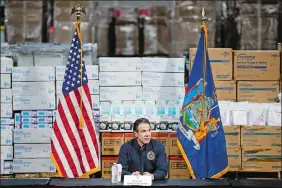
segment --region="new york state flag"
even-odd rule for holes
[[[225,137],[221,120],[219,108],[213,78],[207,47],[207,29],[204,23],[201,26],[201,36],[198,45],[197,50],[185,95],[182,108],[182,114],[180,118],[181,123],[177,130],[177,144],[187,165],[193,179],[208,178],[218,178],[225,174],[228,170],[228,161],[227,157]]]

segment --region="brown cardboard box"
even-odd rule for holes
[[[216,89],[216,93],[219,100],[225,100],[232,101],[236,101],[236,82],[234,81],[214,81],[215,87]]]
[[[241,143],[242,147],[252,146],[253,147],[281,147],[281,127],[277,126],[242,126],[241,131]]]
[[[118,159],[118,156],[102,156],[102,178],[111,178],[111,168],[114,162],[115,163],[116,163]]]
[[[251,171],[265,171],[269,172],[274,171],[281,171],[281,148],[279,147],[246,147],[242,148],[242,170]]]
[[[169,155],[181,155],[181,153],[177,145],[177,138],[176,133],[170,133],[169,148]]]
[[[125,143],[129,141],[134,138],[135,138],[133,133],[124,133],[124,143]]]
[[[188,179],[190,178],[190,174],[187,165],[182,156],[170,156],[169,159],[169,178],[180,179]]]
[[[241,136],[240,132],[241,132],[240,126],[223,126],[226,142],[226,147],[240,147],[240,134]]]
[[[21,174],[15,174],[15,178],[39,178],[39,176],[40,178],[39,173],[23,173]]]
[[[236,171],[241,170],[241,148],[239,147],[227,147],[228,162],[229,166],[229,171]]]
[[[139,53],[138,48],[139,50],[138,37],[138,29],[136,24],[128,24],[124,25],[116,25],[115,29],[116,33],[116,55],[136,55]]]
[[[279,92],[279,81],[238,81],[237,84],[237,100],[240,101],[259,102],[270,102],[272,103],[277,101],[277,97]]]
[[[233,76],[233,72],[232,53],[232,49],[230,48],[208,48],[209,59],[210,59],[213,75],[214,80],[232,80]],[[192,66],[194,61],[197,49],[195,48],[190,48],[190,67],[192,71]]]
[[[234,76],[235,80],[279,80],[280,74],[280,55],[279,51],[264,51],[256,50],[258,51],[250,50],[241,50],[237,51],[234,51]]]
[[[39,177],[42,178],[47,178],[56,177],[60,177],[57,172],[47,172],[43,173],[39,173]]]
[[[157,140],[164,144],[165,148],[166,155],[169,155],[169,133],[162,133],[156,132],[152,132],[151,135],[152,138]]]
[[[103,132],[102,135],[102,149],[101,154],[104,155],[118,155],[120,150],[121,145],[124,144],[124,133],[111,133]]]

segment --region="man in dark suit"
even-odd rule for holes
[[[155,139],[151,139],[151,131],[149,119],[141,118],[135,121],[133,126],[133,130],[135,138],[129,141],[122,145],[118,157],[118,164],[122,164],[122,179],[124,175],[148,175],[152,177],[152,180],[160,180],[165,178],[167,174],[168,170],[168,162],[166,157],[165,148],[163,144]]]

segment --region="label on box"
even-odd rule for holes
[[[13,96],[36,96],[55,95],[55,83],[53,82],[13,82],[12,85],[13,92]]]
[[[116,58],[114,58],[116,57],[100,57],[99,60],[100,70],[101,72],[110,71],[128,71],[132,72],[137,71],[141,71],[141,58],[137,57]]]
[[[90,90],[90,94],[99,95],[99,80],[88,80],[88,85]]]
[[[2,57],[1,58],[1,73],[12,73],[13,61],[13,59],[12,58]]]
[[[53,118],[51,117],[37,117],[37,123],[52,123],[53,122]]]
[[[233,55],[232,50],[231,48],[208,48],[208,52],[211,66],[214,80],[232,80],[233,72],[233,63],[232,58],[233,60],[232,53]],[[190,48],[190,70],[192,70],[192,68],[196,54],[197,50],[196,48]]]
[[[132,116],[133,114],[133,108],[132,101],[122,101],[122,105],[121,103],[122,107],[121,105],[122,110],[121,114],[123,114],[123,116]]]
[[[91,95],[92,107],[94,109],[99,109],[99,95]]]
[[[1,145],[12,145],[13,143],[13,130],[2,130],[1,128]]]
[[[141,72],[100,72],[99,75],[99,82],[100,86],[140,86],[141,84]]]
[[[22,117],[21,122],[24,123],[37,123],[37,118],[33,117]]]
[[[145,115],[145,109],[144,102],[142,101],[133,101],[133,115],[137,116],[141,116]]]
[[[11,103],[12,101],[12,89],[1,89],[1,102],[4,103]]]
[[[99,78],[98,75],[98,65],[86,65],[86,69],[88,80],[97,80]],[[64,80],[65,70],[66,66],[56,66],[56,80],[60,80],[62,81]]]
[[[49,129],[47,128],[43,131],[40,129],[14,129],[14,143],[50,143],[53,132],[53,129]]]
[[[37,81],[35,82],[42,81],[54,81],[55,79],[55,68],[50,66],[44,66],[46,67],[39,66],[41,67],[13,67],[12,74],[12,81]]]
[[[145,111],[145,115],[150,116],[155,116],[156,114],[156,105],[155,101],[145,101],[144,104]]]
[[[122,115],[121,112],[121,108],[122,104],[121,106],[121,101],[111,101],[111,115],[118,115],[118,116]]]
[[[147,72],[142,72],[142,85],[145,86],[176,86],[183,87],[184,85],[184,73],[165,73]]]
[[[30,110],[30,111],[23,110],[23,112],[22,110],[20,116],[30,117],[34,117],[37,116],[37,112],[35,111]]]
[[[48,158],[50,157],[51,149],[51,145],[49,144],[14,144],[14,158],[19,158],[23,159],[26,158]]]
[[[1,74],[1,88],[11,88],[11,74]]]
[[[16,110],[42,110],[40,109],[52,110],[56,108],[55,97],[55,95],[48,95],[48,96],[41,97],[43,96],[21,96],[13,97],[13,109]]]
[[[100,87],[100,101],[112,101],[129,100],[142,100],[142,87],[140,86],[136,87]]]
[[[276,50],[275,51],[257,50],[240,50],[236,51],[235,49],[234,54],[234,78],[237,80],[279,80],[280,78],[280,51]]]
[[[111,102],[100,102],[100,115],[111,115]]]
[[[1,117],[4,117],[11,118],[13,114],[12,115],[13,110],[12,103],[2,103],[0,104],[1,108]]]
[[[38,110],[36,115],[41,117],[42,116],[53,116],[53,112],[51,110],[49,111],[44,111]]]
[[[14,123],[14,119],[6,118],[1,118],[1,125],[13,125]]]
[[[168,58],[150,57],[143,57],[142,60],[142,71],[153,72],[184,72],[185,60],[185,58]]]
[[[56,169],[52,161],[51,162],[51,158],[46,158],[48,159],[14,159],[13,162],[13,169],[14,173],[31,173],[48,172],[56,172]]]
[[[13,146],[9,146],[1,145],[1,160],[12,160],[13,158]]]
[[[143,100],[164,100],[172,100],[176,101],[177,100],[182,101],[184,98],[185,92],[185,88],[183,87],[148,87],[144,86],[143,89]]]

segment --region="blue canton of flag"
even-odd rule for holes
[[[80,60],[81,50],[83,49],[80,49],[81,43],[80,45],[81,42],[78,36],[77,30],[76,30],[73,36],[72,42],[70,47],[68,59],[64,78],[63,86],[62,88],[63,94],[66,94],[74,90],[79,88],[81,85],[86,84],[88,83],[88,80],[85,67],[84,59],[82,59],[82,84],[81,83],[81,65]]]
[[[218,103],[216,94],[210,62],[206,45],[207,37],[207,29],[204,23],[201,27],[201,35],[192,69],[184,99],[182,109],[182,115],[180,118],[181,123],[177,130],[177,144],[188,167],[191,175],[193,179],[204,178],[219,178],[228,171],[228,161],[227,157],[225,137],[222,125]]]

